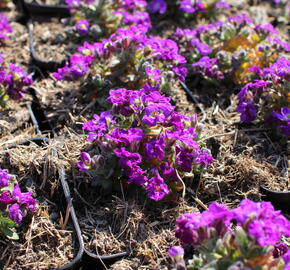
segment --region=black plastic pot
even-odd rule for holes
[[[104,255],[102,256],[94,254],[90,252],[85,249],[83,263],[83,270],[93,270],[91,269],[98,270],[102,270],[107,268],[114,263],[121,259],[127,255],[128,255],[127,252],[118,253],[110,255]]]
[[[32,21],[29,20],[27,24],[29,36],[29,42],[30,52],[32,60],[32,64],[36,65],[39,68],[45,72],[48,71],[53,71],[57,70],[57,68],[63,67],[66,61],[47,61],[38,57],[36,54],[34,44],[33,32],[32,27],[33,29],[33,25]]]
[[[58,169],[59,178],[64,194],[66,202],[69,208],[70,214],[70,218],[72,222],[77,238],[79,246],[79,250],[75,258],[69,263],[59,268],[55,269],[56,270],[74,270],[78,269],[82,266],[82,262],[84,250],[84,244],[80,228],[75,212],[72,202],[72,198],[71,197],[69,188],[65,178],[65,175],[64,168],[61,164]],[[55,149],[54,151],[55,155],[57,155],[57,151]]]
[[[20,2],[21,8],[25,15],[31,18],[32,17],[57,17],[61,18],[70,17],[71,15],[69,9],[64,5],[46,5],[40,4],[30,3],[26,0],[19,0]]]
[[[105,266],[108,267],[115,262],[127,255],[127,253],[125,252],[108,255],[100,256],[92,253],[88,251],[83,247],[82,247],[83,254],[82,261],[81,266],[82,264],[82,270],[95,270],[106,269]],[[75,229],[76,227],[77,234],[80,239],[82,246],[84,246],[81,230],[79,225],[73,205],[69,187],[66,178],[63,166],[61,164],[59,167],[58,173],[59,171],[59,177],[64,193],[67,204],[70,205],[70,215],[72,219]],[[72,268],[62,268],[58,270],[70,269]],[[55,150],[55,154],[57,154],[56,152]]]
[[[42,107],[38,97],[36,93],[36,90],[32,87],[30,87],[27,91],[32,97],[33,98],[32,103],[27,106],[30,114],[31,119],[35,127],[38,134],[49,134],[53,138],[56,134],[53,127],[51,125],[46,116],[46,113]]]
[[[84,245],[80,229],[75,213],[72,203],[72,201],[67,184],[66,185],[64,169],[61,165],[58,170],[60,180],[64,194],[66,202],[67,207],[69,207],[70,214],[70,218],[76,235],[76,242],[78,247],[78,251],[77,254],[74,259],[70,262],[58,268],[51,268],[47,270],[77,270],[81,269],[84,250]],[[19,145],[27,145],[32,142],[36,142],[44,144],[49,142],[49,139],[46,137],[35,137],[15,144],[3,147],[5,149],[11,149],[16,147]],[[57,151],[55,149],[53,154],[57,155]]]
[[[277,191],[271,190],[263,186],[260,186],[260,192],[264,195],[263,200],[270,201],[276,209],[282,210],[282,211],[287,213],[290,214],[290,191]]]

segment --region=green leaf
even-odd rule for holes
[[[241,249],[241,251],[243,254],[247,254],[249,250],[248,249],[249,245],[250,246],[248,238],[246,233],[241,227],[237,227],[236,230],[236,235],[235,233],[236,240],[239,245]]]
[[[14,228],[5,227],[0,229],[2,232],[8,239],[13,240],[19,240],[19,237]]]

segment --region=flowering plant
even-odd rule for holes
[[[250,69],[259,76],[259,80],[246,84],[241,90],[238,95],[239,103],[237,111],[241,113],[241,121],[246,122],[251,122],[258,118],[274,123],[286,136],[290,136],[290,110],[288,105],[290,101],[289,93],[290,81],[290,60],[283,58],[279,58],[276,62],[269,67],[262,69],[255,66]]]
[[[147,2],[144,0],[104,0],[100,1],[96,0],[66,0],[67,5],[74,15],[73,20],[75,23],[75,31],[81,36],[90,34],[95,38],[96,36],[107,36],[115,32],[119,28],[123,28],[133,26],[143,26],[149,28],[151,27],[149,14],[146,11]]]
[[[94,116],[93,120],[83,124],[83,129],[89,132],[88,141],[92,142],[93,149],[90,154],[85,152],[81,153],[81,159],[77,164],[81,171],[87,171],[105,185],[110,185],[109,179],[125,176],[128,184],[133,183],[144,188],[148,193],[148,197],[154,200],[159,201],[169,194],[185,188],[185,184],[182,179],[191,178],[211,163],[213,159],[201,139],[202,126],[197,121],[197,116],[193,115],[189,117],[176,112],[170,102],[170,98],[164,96],[156,89],[149,85],[145,85],[141,90],[133,90],[121,89],[111,90],[108,100],[113,106],[111,110]]]
[[[162,89],[169,88],[179,79],[184,81],[187,69],[184,66],[185,60],[183,56],[179,55],[177,45],[174,41],[157,37],[148,37],[146,34],[147,28],[133,26],[128,29],[119,29],[107,39],[93,44],[86,43],[78,49],[78,53],[72,56],[70,60],[70,64],[67,63],[65,67],[58,69],[58,72],[53,74],[56,79],[61,80],[75,80],[81,77],[86,89],[108,90],[113,87],[124,87],[132,89],[140,89],[147,83],[154,87],[158,86]]]
[[[177,246],[170,249],[169,254],[178,266],[178,269],[190,269],[194,270],[207,269],[219,269],[224,270],[228,269],[232,270],[237,269],[270,269],[274,270],[283,269],[289,269],[290,263],[290,250],[288,246],[280,241],[282,236],[290,236],[290,222],[279,211],[275,211],[270,202],[256,202],[246,199],[241,202],[240,206],[230,211],[224,204],[212,203],[208,210],[201,213],[186,213],[177,219],[176,237],[184,244],[194,247],[198,254],[194,254],[192,260],[191,258],[186,266],[183,259],[184,249]]]
[[[0,13],[0,40],[5,39],[9,38],[8,37],[8,34],[11,33],[12,33],[12,29],[9,23],[8,19],[4,14]]]
[[[22,193],[18,184],[13,181],[12,177],[8,174],[7,170],[0,169],[0,235],[7,237],[14,240],[18,239],[18,235],[16,234],[15,229],[16,224],[21,224],[21,223],[28,212],[35,212],[36,208],[36,200],[32,198],[31,192]]]
[[[239,84],[248,82],[254,74],[248,68],[255,66],[262,68],[276,61],[281,53],[290,51],[290,44],[283,41],[277,36],[277,32],[273,26],[269,24],[261,25],[254,25],[252,21],[244,14],[233,17],[229,17],[227,22],[218,22],[211,24],[198,27],[194,30],[186,29],[177,29],[174,38],[181,47],[180,51],[186,58],[191,67],[190,72],[200,75],[210,80],[222,80],[227,79],[235,83]]]
[[[149,11],[152,13],[157,13],[164,14],[168,10],[168,6],[172,7],[172,10],[178,10],[185,15],[199,14],[206,17],[210,19],[216,19],[218,13],[220,13],[226,9],[230,8],[229,2],[222,0],[179,0],[175,1],[157,0],[151,0],[149,3]]]
[[[25,88],[31,85],[33,81],[32,82],[32,77],[26,73],[26,72],[16,65],[14,64],[10,64],[7,66],[4,59],[0,53],[0,106],[5,106],[6,103],[9,97],[10,98],[15,100],[19,100],[22,99],[26,91]]]

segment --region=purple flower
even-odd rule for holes
[[[90,155],[88,153],[84,152],[82,152],[80,157],[81,159],[82,160],[76,163],[78,164],[76,164],[80,171],[84,172],[85,171],[89,170],[91,167],[91,160],[92,162]]]
[[[146,125],[151,126],[151,127],[156,126],[157,123],[163,123],[165,122],[167,117],[171,114],[174,108],[174,107],[169,104],[159,103],[152,103],[154,104],[150,104],[145,108],[144,113],[145,111],[145,116],[143,116],[142,120]]]
[[[7,34],[12,32],[12,29],[9,23],[9,20],[8,19],[4,14],[0,13],[0,39],[7,39],[8,37],[8,35]]]
[[[290,249],[288,246],[287,254],[286,252],[283,256],[283,259],[285,263],[285,264],[289,269],[290,265]],[[285,267],[284,269],[286,269]]]
[[[149,191],[148,196],[150,198],[156,201],[162,200],[166,195],[170,192],[168,187],[165,183],[163,178],[160,175],[157,169],[153,169],[152,171],[154,175],[152,178],[148,179],[148,183],[146,187],[146,190]]]
[[[260,25],[256,25],[254,29],[257,33],[260,33],[266,36],[270,35],[271,34],[276,35],[274,34],[278,34],[278,31],[274,28],[272,24],[258,24]]]
[[[33,194],[30,192],[22,193],[20,189],[19,185],[15,185],[13,191],[12,190],[13,198],[14,200],[23,207],[30,210],[30,211],[35,212],[36,202],[36,201],[31,195]]]
[[[280,113],[277,112],[273,110],[268,119],[269,122],[275,122],[279,128],[286,136],[290,137],[290,108],[286,107],[283,107],[280,109]]]
[[[208,56],[204,56],[197,62],[193,64],[192,65],[193,68],[195,72],[203,76],[220,80],[224,78],[224,76],[218,67],[218,59],[214,58],[209,58]]]
[[[249,102],[242,102],[238,105],[237,110],[237,112],[241,113],[241,115],[240,117],[242,122],[249,123],[255,120],[256,118],[256,114],[257,114],[256,110],[256,106],[253,104]]]
[[[130,116],[134,111],[134,110],[131,105],[133,104],[130,104],[135,102],[133,101],[140,101],[139,98],[137,91],[129,90],[122,88],[115,90],[110,90],[109,94],[108,101],[113,104],[113,110],[115,114],[121,114],[124,116]]]
[[[151,13],[157,13],[157,12],[161,14],[164,14],[166,12],[167,8],[167,4],[165,0],[151,0],[149,4],[149,7],[148,8]]]
[[[213,158],[210,153],[209,150],[205,149],[204,151],[197,153],[199,154],[195,156],[194,161],[195,163],[200,165],[201,167],[202,168],[203,168],[211,164],[212,164],[213,160]]]
[[[275,211],[271,203],[267,202],[262,202],[256,203],[247,199],[246,199],[241,202],[240,206],[232,211],[233,217],[257,242],[260,246],[274,245],[280,240],[282,235],[290,236],[290,222],[284,216],[280,214],[280,211]]]
[[[124,146],[128,146],[133,143],[135,142],[139,142],[144,139],[145,136],[144,131],[138,128],[129,128],[128,130],[117,128],[115,128],[108,136],[108,138],[115,142],[119,144],[123,144]]]
[[[67,62],[64,68],[59,68],[57,72],[53,73],[53,76],[58,80],[63,80],[72,81],[77,79],[85,75],[88,70],[90,65],[91,65],[93,58],[91,55],[86,56],[82,55],[79,55],[75,54],[70,57],[70,66]]]
[[[225,205],[213,203],[209,207],[209,209],[200,214],[201,213],[188,213],[184,214],[179,218],[177,220],[176,236],[185,244],[194,245],[200,244],[212,237],[212,232],[215,231],[215,236],[222,237],[227,231],[231,230],[230,226],[230,222],[232,218],[232,213]]]
[[[230,226],[232,218],[233,217],[231,212],[225,205],[216,203],[211,203],[207,211],[203,211],[201,219],[200,226],[208,227],[209,226],[214,228],[218,236],[222,237],[227,231],[231,230]]]
[[[177,219],[176,224],[176,230],[175,234],[178,239],[182,242],[186,244],[192,245],[196,245],[199,241],[199,236],[197,230],[199,226],[201,219],[201,214],[197,212],[195,213],[186,213]]]
[[[163,162],[160,167],[161,173],[163,177],[167,179],[175,182],[179,181],[178,177],[177,176],[176,172],[174,168],[170,166],[169,162]]]
[[[138,185],[143,185],[147,181],[147,177],[145,175],[146,171],[141,169],[141,167],[137,165],[142,162],[142,158],[140,154],[138,153],[133,153],[129,152],[123,147],[114,150],[115,155],[120,158],[119,164],[125,171],[125,175],[129,177],[128,184],[132,183],[132,182]]]
[[[12,203],[13,203],[13,199],[12,199],[10,191],[4,191],[0,196],[0,204],[8,205]]]
[[[230,7],[230,4],[225,1],[220,1],[216,3],[215,6],[216,9],[224,9],[222,10],[230,9],[231,5]]]
[[[174,260],[178,261],[178,258],[183,258],[184,254],[184,249],[182,247],[178,246],[175,246],[171,247],[168,251],[168,253],[170,257],[176,259]]]
[[[231,17],[229,17],[228,20],[230,22],[235,22],[242,25],[253,24],[253,21],[244,13]]]
[[[10,219],[14,221],[15,223],[20,224],[22,221],[25,215],[21,209],[20,208],[19,204],[16,203],[12,205],[9,209],[10,215],[9,214]]]
[[[198,11],[203,11],[205,8],[204,4],[200,1],[202,0],[196,0],[193,5],[192,0],[181,0],[180,5],[180,10],[186,13],[194,13]]]
[[[145,71],[150,81],[153,82],[153,85],[159,84],[161,82],[161,78],[165,76],[161,75],[161,71],[158,69],[154,69],[147,67],[149,68],[145,68]]]
[[[105,135],[108,130],[108,124],[112,124],[117,123],[113,120],[113,116],[109,113],[111,112],[102,112],[100,116],[94,114],[94,120],[89,121],[83,124],[82,130],[83,129],[88,131],[92,131],[89,134],[88,140],[91,141],[97,140],[101,137]]]
[[[85,35],[87,34],[89,30],[89,26],[90,26],[88,21],[85,19],[80,19],[82,20],[78,20],[75,27],[76,27],[76,30],[80,33],[78,34]]]
[[[287,244],[281,242],[281,243],[276,244],[273,251],[273,256],[274,258],[278,258],[284,256],[286,253],[287,255],[288,249],[290,252],[289,246],[288,248]],[[289,259],[290,261],[290,256]]]
[[[10,178],[12,178],[8,175],[8,171],[6,170],[2,170],[0,167],[0,189],[4,187],[7,187],[9,183]]]
[[[187,172],[191,172],[192,170],[194,158],[194,154],[191,149],[186,149],[182,147],[176,146],[176,163],[182,171]]]
[[[144,152],[147,159],[152,159],[156,158],[160,160],[163,160],[165,156],[165,141],[164,136],[159,137],[161,138],[155,139],[154,138],[149,141],[149,142],[145,144]]]

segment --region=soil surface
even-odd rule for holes
[[[69,59],[69,55],[73,52],[75,47],[70,41],[64,31],[64,25],[57,20],[50,20],[52,21],[38,22],[35,21],[30,27],[33,37],[33,44],[35,52],[36,57],[43,61],[52,61],[56,62],[61,63],[66,60]]]

